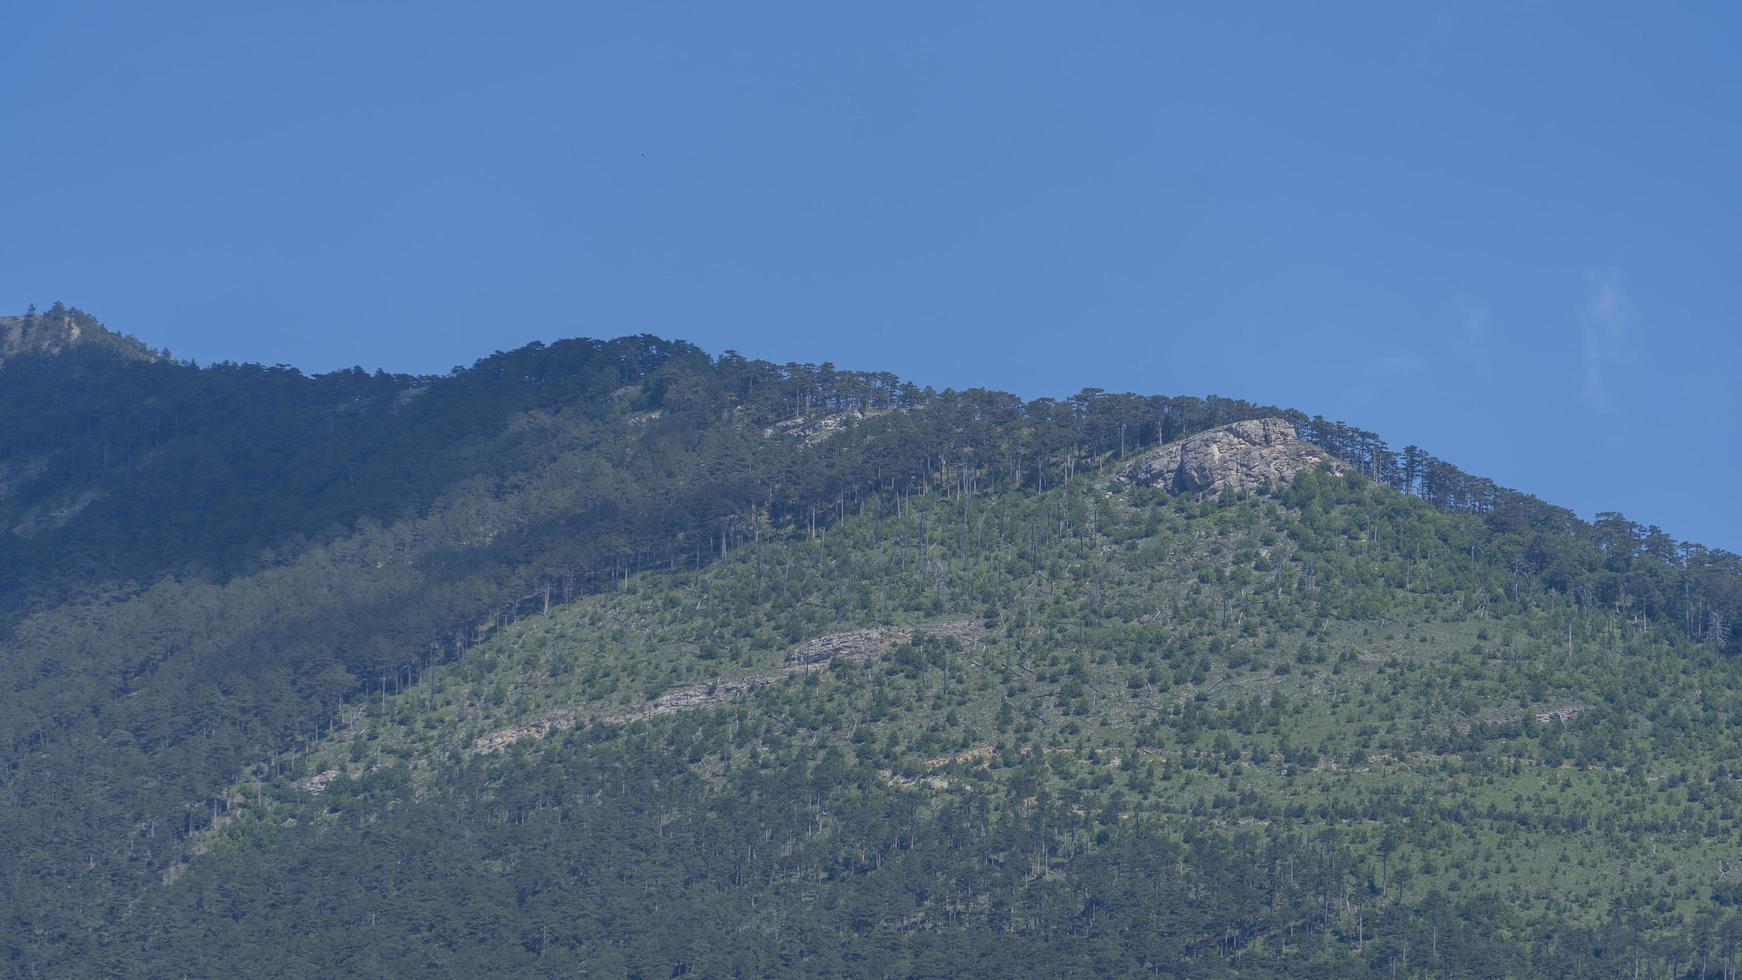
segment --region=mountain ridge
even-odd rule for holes
[[[1741,802],[1727,758],[1741,680],[1731,619],[1742,606],[1735,560],[1613,517],[1592,523],[1345,424],[1234,400],[1094,393],[1061,400],[912,387],[893,375],[751,360],[648,336],[527,345],[441,379],[62,355],[0,364],[0,466],[42,465],[0,500],[0,510],[104,492],[58,527],[0,538],[15,605],[0,623],[0,837],[30,873],[1,880],[0,947],[21,972],[458,972],[804,972],[863,973],[877,961],[972,975],[1010,948],[1056,972],[1589,972],[1593,947],[1660,957],[1698,922],[1730,922],[1725,868]],[[322,938],[283,955],[286,916]],[[1156,882],[1156,901],[1120,897],[1129,881]],[[814,930],[854,937],[831,960]]]
[[[1088,427],[1094,432],[1049,437],[1081,444],[1086,434],[1098,452],[1136,452],[1146,441],[1155,446],[1228,422],[1273,418],[1295,430],[1294,438],[1370,478],[1451,511],[1485,515],[1490,522],[1523,523],[1590,542],[1616,563],[1644,557],[1664,564],[1712,569],[1720,575],[1742,574],[1742,560],[1729,551],[1674,540],[1653,525],[1641,525],[1609,512],[1587,522],[1568,510],[1470,474],[1414,446],[1393,451],[1378,434],[1291,409],[1257,406],[1231,399],[1121,395],[1090,389],[1068,399],[1039,398],[1025,404],[1012,395],[980,389],[933,391],[904,384],[893,374],[840,371],[829,365],[771,365],[728,353],[717,361],[722,367],[789,373],[787,384],[823,386],[792,397],[781,411],[762,416],[764,430],[789,433],[805,446],[846,426],[867,423],[864,409],[872,404],[921,406],[940,400],[985,405],[985,411],[1025,425]],[[308,379],[296,372],[250,365],[221,365],[205,369],[181,366],[195,377],[230,374],[245,388],[266,378],[306,388],[322,383],[339,388],[334,394],[361,403],[387,397],[398,410],[409,404],[403,393],[414,387],[424,392],[435,379],[341,371]],[[539,361],[560,350],[589,345],[620,346],[633,340],[661,359],[668,349],[693,364],[709,357],[692,345],[645,336],[604,342],[580,339],[547,346],[539,343],[481,360],[461,376],[490,385],[510,362],[541,386]],[[1090,447],[1062,444],[1021,450],[1058,459],[1062,475],[1074,473],[1076,455]],[[60,495],[53,514],[75,509],[84,489]],[[1036,467],[1027,481],[1044,487],[1046,461],[1017,464]],[[1724,617],[1727,623],[1742,617],[1742,595]],[[614,388],[606,403],[633,410]],[[0,442],[0,466],[19,457]],[[0,525],[13,526],[27,518],[0,513]],[[829,411],[812,412],[811,401],[830,402]],[[93,410],[121,415],[119,404]],[[364,392],[366,383],[376,383],[380,394]],[[1636,598],[1653,590],[1632,589]]]

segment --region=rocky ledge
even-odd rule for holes
[[[1349,468],[1347,464],[1315,446],[1300,439],[1292,424],[1277,417],[1242,421],[1210,429],[1151,451],[1123,472],[1125,481],[1146,486],[1160,486],[1175,492],[1218,493],[1223,490],[1252,491],[1265,486],[1289,483],[1300,472],[1324,466],[1339,474]]]

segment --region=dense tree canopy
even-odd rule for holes
[[[646,336],[530,345],[437,378],[179,362],[131,342],[23,349],[0,362],[0,848],[0,956],[22,973],[882,973],[1605,974],[1727,975],[1736,962],[1734,696],[1742,687],[1742,565],[1611,513],[1589,521],[1343,423],[1228,399],[1084,393],[1062,400],[916,388],[889,374],[763,362]],[[1353,467],[1254,495],[1174,496],[1109,479],[1138,453],[1219,424],[1276,415]],[[804,642],[845,635],[872,646],[808,666],[786,659]],[[85,313],[42,314],[101,337]]]

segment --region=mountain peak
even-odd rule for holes
[[[69,308],[57,301],[49,310],[38,312],[33,305],[23,316],[0,317],[0,366],[17,357],[33,354],[52,355],[75,349],[102,349],[134,360],[153,361],[161,356],[136,338],[109,330],[90,314],[76,307]]]

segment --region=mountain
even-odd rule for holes
[[[1473,975],[1731,975],[1742,935],[1738,842],[1742,562],[1610,514],[1591,522],[1345,424],[1239,400],[1085,393],[1063,400],[917,388],[890,374],[764,362],[647,336],[526,346],[438,378],[184,363],[79,345],[0,363],[0,743],[8,747],[0,777],[0,954],[17,975]]]

